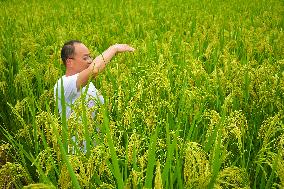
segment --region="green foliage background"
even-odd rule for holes
[[[236,0],[232,1],[204,0],[132,1],[128,0],[102,1],[34,1],[0,1],[1,10],[0,15],[0,108],[1,139],[0,158],[0,187],[53,187],[70,188],[74,187],[97,188],[284,188],[284,126],[283,122],[284,90],[284,32],[284,3],[279,0]],[[106,100],[106,106],[98,107],[96,119],[92,120],[89,115],[91,110],[87,110],[78,102],[77,115],[82,114],[83,124],[75,116],[68,120],[68,133],[66,138],[63,131],[67,124],[57,115],[53,94],[53,86],[64,71],[60,58],[60,50],[66,40],[77,39],[84,41],[95,57],[114,43],[128,43],[136,48],[135,54],[121,54],[115,57],[95,82]],[[69,139],[76,134],[80,142],[88,139],[95,140],[97,144],[89,143],[87,155],[78,150],[74,155],[64,147],[78,147]],[[101,132],[96,132],[97,127]]]

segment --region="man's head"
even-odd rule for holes
[[[61,58],[66,67],[67,70],[73,74],[78,73],[82,71],[88,67],[92,61],[89,50],[88,49],[81,41],[77,40],[73,40],[66,42],[62,48],[61,53]]]

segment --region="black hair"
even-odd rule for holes
[[[82,43],[81,41],[77,40],[72,40],[65,42],[65,43],[62,48],[61,51],[61,58],[65,66],[66,66],[66,60],[72,56],[74,56],[75,50],[74,44],[78,43]]]

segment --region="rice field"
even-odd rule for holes
[[[2,0],[0,15],[0,129],[0,188],[7,188],[148,188],[256,188],[284,188],[284,5],[282,0],[235,0],[231,1],[211,0],[148,0],[80,1],[14,0],[8,1]],[[108,64],[106,70],[98,76],[94,83],[104,97],[106,104],[87,109],[83,100],[78,100],[74,116],[67,120],[59,116],[53,94],[53,86],[66,71],[60,59],[60,51],[64,43],[71,39],[81,40],[90,50],[95,58],[113,43],[129,43],[136,49],[135,53],[119,54]],[[82,149],[82,144],[86,140],[86,153]],[[91,113],[96,110],[96,116],[93,120]],[[72,139],[72,135],[78,138],[77,144]]]

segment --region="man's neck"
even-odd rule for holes
[[[66,70],[65,75],[67,76],[71,76],[77,73],[71,70]]]

